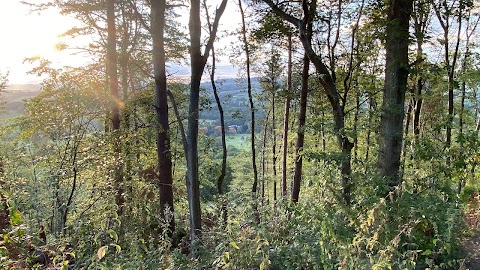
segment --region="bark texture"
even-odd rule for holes
[[[391,190],[401,182],[400,173],[400,159],[402,148],[404,111],[405,103],[405,94],[407,90],[407,81],[409,70],[408,55],[409,33],[409,21],[412,10],[412,0],[393,0],[389,2],[388,15],[388,19],[386,29],[386,41],[385,45],[386,55],[386,62],[384,92],[380,124],[379,139],[379,148],[378,165],[380,174],[385,180],[386,189]]]
[[[155,94],[156,100],[155,105],[157,121],[157,161],[158,171],[157,175],[160,193],[160,207],[162,223],[168,222],[170,235],[175,231],[175,223],[173,215],[174,208],[173,201],[173,181],[169,129],[168,101],[167,96],[167,84],[165,64],[166,59],[165,52],[164,30],[165,24],[165,16],[166,0],[151,0],[151,24],[153,44],[153,60],[154,68]]]

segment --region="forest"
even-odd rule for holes
[[[61,35],[71,41],[57,44],[57,51],[80,51],[89,57],[82,66],[56,65],[49,58],[24,56],[34,67],[30,72],[42,78],[40,89],[22,102],[9,103],[9,73],[0,74],[0,207],[0,269],[423,269],[480,269],[480,173],[476,168],[480,163],[480,3],[475,0],[52,0],[23,2],[33,13],[54,10],[79,24]],[[237,74],[222,75],[222,66],[231,65]],[[181,76],[171,70],[179,65],[188,71]],[[78,47],[77,38],[87,38],[87,44]]]

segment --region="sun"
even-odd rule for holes
[[[24,64],[23,60],[27,57],[39,56],[57,61],[56,59],[60,54],[56,49],[56,45],[62,41],[58,36],[74,25],[74,21],[61,15],[55,10],[48,10],[41,13],[35,12],[31,13],[28,6],[16,0],[2,0],[0,3],[0,23],[2,26],[0,29],[0,35],[3,40],[0,44],[0,72],[10,71],[9,80],[12,83],[16,83],[26,79],[27,81],[33,79],[25,73],[31,68],[28,64]]]

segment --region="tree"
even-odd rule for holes
[[[305,52],[303,59],[303,66],[301,78],[301,83],[300,104],[298,120],[297,138],[296,142],[295,151],[296,155],[295,160],[295,166],[292,187],[292,193],[291,198],[293,202],[298,202],[299,198],[301,179],[302,179],[303,157],[303,152],[305,136],[305,128],[307,108],[308,94],[309,86],[308,82],[309,80],[310,60]],[[311,31],[312,29],[312,25],[310,22],[307,31]],[[310,37],[311,39],[311,32],[310,33]]]
[[[293,73],[292,68],[292,35],[288,35],[288,50],[287,73],[287,91],[285,100],[284,113],[284,120],[283,139],[282,150],[283,148],[282,165],[282,197],[287,197],[287,173],[288,143],[289,124],[290,114],[290,106],[292,93],[293,89],[292,74]]]
[[[261,14],[266,12],[260,8],[257,12],[261,15],[257,18],[259,26],[253,32],[255,39],[263,43],[270,44],[275,47],[283,47],[283,40],[286,36],[287,40],[288,59],[287,62],[287,87],[285,90],[283,95],[285,99],[284,107],[283,122],[282,157],[282,174],[281,191],[282,197],[287,197],[287,171],[288,163],[287,165],[288,153],[288,138],[290,114],[291,100],[293,96],[292,72],[292,48],[293,46],[292,37],[294,30],[279,17],[271,13]],[[276,155],[275,150],[273,150],[274,156]],[[263,161],[263,152],[262,155],[262,165]],[[272,118],[276,118],[274,114]],[[279,77],[282,74],[278,74]]]
[[[409,37],[409,22],[412,9],[412,0],[403,0],[399,1],[390,1],[387,7],[388,13],[386,24],[385,56],[386,55],[384,93],[381,118],[380,122],[378,166],[380,172],[380,176],[384,178],[386,186],[389,192],[400,183],[400,158],[402,147],[405,94],[407,90],[407,82],[409,71],[408,53]]]
[[[247,37],[247,31],[245,19],[245,15],[244,10],[242,4],[242,0],[238,0],[241,18],[242,19],[241,30],[243,50],[245,52],[246,60],[247,89],[250,109],[251,123],[251,143],[252,165],[253,173],[252,198],[252,205],[254,213],[255,222],[258,224],[260,221],[260,216],[258,212],[257,205],[258,179],[257,165],[256,161],[255,132],[255,109],[253,101],[252,89],[251,76],[250,50],[251,50]]]
[[[345,129],[345,121],[344,100],[337,89],[335,80],[328,68],[323,62],[319,54],[315,52],[308,34],[308,23],[314,16],[317,4],[316,0],[309,3],[307,0],[302,1],[302,8],[303,17],[299,19],[289,14],[283,10],[271,0],[263,0],[272,10],[276,14],[297,27],[300,36],[300,40],[309,59],[315,67],[318,74],[318,79],[324,90],[332,109],[334,122],[334,128],[336,135],[338,145],[342,153],[342,159],[340,163],[342,193],[342,197],[345,204],[349,205],[351,202],[351,152],[354,146],[347,136]]]
[[[274,188],[273,192],[274,200],[277,200],[277,153],[276,148],[277,144],[275,107],[276,105],[275,101],[279,95],[278,91],[280,88],[280,80],[281,80],[283,71],[280,53],[275,49],[274,44],[272,44],[272,48],[270,50],[270,59],[266,61],[265,66],[262,71],[263,75],[260,81],[260,85],[263,90],[270,96],[270,106],[272,114],[272,162],[273,178]]]
[[[107,38],[107,73],[110,92],[112,96],[111,122],[113,135],[119,138],[120,134],[120,101],[118,80],[117,67],[118,69],[117,62],[116,34],[115,11],[115,0],[107,0],[106,4],[107,20],[107,29],[108,33]],[[115,162],[114,169],[114,180],[116,192],[116,196],[115,197],[117,205],[117,212],[120,217],[123,213],[123,210],[125,202],[123,182],[121,155],[121,146],[119,140],[114,140],[114,158]]]
[[[167,82],[165,64],[165,44],[164,37],[166,0],[153,0],[151,3],[151,29],[153,45],[153,59],[156,101],[155,106],[157,118],[157,146],[158,172],[160,196],[160,200],[161,222],[169,224],[169,230],[168,234],[171,236],[175,229],[175,222],[174,217],[167,212],[173,213],[174,209],[173,200],[173,186],[172,167],[169,130],[168,102],[167,97]]]
[[[73,69],[66,71],[57,71],[43,82],[43,91],[33,99],[29,100],[26,105],[26,111],[19,122],[24,137],[32,141],[28,149],[28,154],[32,162],[28,163],[29,170],[33,170],[33,182],[39,191],[43,187],[52,194],[46,200],[42,200],[41,194],[35,194],[35,205],[38,225],[50,219],[50,231],[56,235],[61,234],[65,236],[67,232],[67,224],[70,214],[83,207],[88,202],[81,202],[77,198],[84,191],[87,195],[82,197],[89,199],[97,194],[94,188],[89,193],[85,179],[89,176],[87,169],[95,161],[99,167],[114,167],[115,161],[105,163],[97,160],[97,152],[90,149],[100,149],[104,137],[99,137],[98,122],[104,115],[105,110],[110,108],[108,93],[101,76],[97,73],[98,65],[87,68]],[[42,215],[39,209],[51,204],[51,215]],[[41,167],[45,169],[45,175],[40,174]],[[104,183],[98,183],[98,190],[100,187]],[[113,152],[106,152],[111,156]]]
[[[216,104],[219,112],[220,118],[221,135],[222,155],[221,171],[218,177],[217,182],[217,190],[219,195],[222,196],[224,195],[224,181],[226,176],[227,162],[227,158],[228,154],[227,150],[226,137],[225,120],[223,106],[220,99],[215,79],[216,63],[215,48],[212,44],[211,52],[212,60],[212,64],[210,72],[210,80],[214,95]],[[225,228],[227,225],[227,203],[225,198],[220,198],[223,200],[221,209],[222,213],[223,225]],[[210,35],[212,32],[212,26],[209,15],[206,0],[203,0],[204,7],[206,11],[208,28]]]
[[[413,9],[412,16],[414,23],[414,34],[416,41],[416,54],[415,77],[417,78],[415,88],[415,92],[413,96],[414,117],[413,124],[413,129],[415,140],[420,134],[420,117],[423,103],[422,92],[425,83],[422,77],[422,69],[423,65],[420,63],[424,61],[424,58],[423,46],[426,38],[428,22],[430,18],[428,2],[424,1],[414,1],[414,5]]]
[[[470,10],[468,11],[466,17],[466,33],[465,48],[464,55],[461,67],[461,71],[465,77],[467,70],[471,56],[471,46],[470,41],[480,21],[480,17],[472,18]],[[461,98],[459,114],[459,136],[460,148],[463,149],[466,138],[464,133],[465,117],[465,105],[467,88],[467,84],[466,79],[463,79],[460,86],[461,90]],[[466,184],[466,180],[461,177],[458,181],[458,186],[457,190],[458,194],[460,194],[464,185]],[[460,158],[464,159],[465,157],[462,151]]]
[[[7,203],[7,197],[3,194],[3,190],[0,190],[0,233],[10,225],[10,222],[9,211]],[[0,74],[0,111],[4,110],[3,109],[3,100],[1,94],[6,88],[8,82],[7,77],[8,79],[8,73],[6,74]],[[3,159],[1,159],[0,157],[0,176],[1,178],[4,171]],[[0,183],[1,186],[5,186],[5,182],[0,178]]]
[[[187,136],[187,187],[190,218],[190,232],[192,244],[192,255],[196,256],[196,244],[201,233],[201,216],[200,199],[198,169],[198,130],[199,102],[200,84],[203,72],[215,39],[218,28],[219,21],[226,7],[227,0],[223,0],[216,11],[211,33],[208,38],[203,54],[202,55],[201,37],[200,0],[192,0],[190,7],[190,18],[189,22],[190,42],[190,53],[191,69],[189,110]]]
[[[442,42],[444,46],[444,63],[446,68],[448,81],[447,85],[448,99],[448,113],[446,127],[445,147],[448,151],[451,146],[454,112],[454,100],[455,72],[457,61],[459,57],[459,49],[461,37],[460,38],[461,32],[463,16],[463,10],[465,7],[465,3],[463,0],[459,0],[458,3],[458,7],[455,7],[457,1],[447,2],[449,1],[442,1],[437,4],[434,0],[432,3],[432,7],[443,31],[443,38]],[[454,16],[456,16],[458,28],[455,44],[453,50],[453,56],[450,51],[451,29],[451,25],[455,19]],[[450,156],[448,153],[446,161],[447,165],[450,163]]]

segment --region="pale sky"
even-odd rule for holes
[[[55,50],[55,44],[63,40],[57,36],[63,32],[70,28],[74,24],[74,20],[62,16],[53,11],[45,11],[40,15],[37,13],[29,13],[29,7],[20,3],[20,0],[0,0],[0,35],[3,39],[0,43],[0,72],[4,73],[9,71],[9,84],[22,83],[38,83],[40,79],[35,76],[25,74],[33,67],[26,63],[22,63],[25,57],[41,56],[49,59],[58,64],[66,60],[74,62],[79,60],[75,60],[66,53],[60,53]]]
[[[58,67],[65,65],[78,65],[88,60],[79,56],[71,56],[72,51],[59,52],[55,50],[55,45],[62,41],[69,43],[69,40],[60,38],[59,35],[70,28],[75,24],[75,20],[58,14],[55,10],[44,11],[40,14],[36,12],[31,13],[28,6],[20,3],[20,0],[0,0],[0,35],[3,39],[0,43],[0,73],[9,72],[9,84],[28,83],[38,83],[42,79],[32,75],[25,74],[33,67],[22,61],[27,57],[40,56],[49,59]],[[226,11],[221,20],[221,28],[231,30],[238,26],[240,19],[239,15],[236,11],[238,7],[235,1],[229,1]],[[29,0],[32,2],[41,2],[41,0]],[[217,0],[211,3],[220,2]]]

